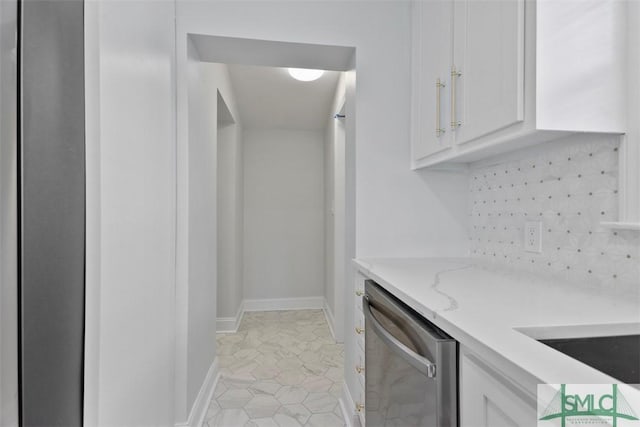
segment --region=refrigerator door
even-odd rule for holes
[[[17,217],[18,210],[17,201],[18,180],[17,165],[17,8],[17,0],[2,0],[0,4],[0,426],[14,426],[18,424],[18,336],[17,291],[18,281],[17,258],[18,250]]]
[[[21,335],[20,357],[21,417],[22,426],[81,426],[83,414],[84,302],[85,273],[85,145],[84,120],[84,5],[82,0],[22,0],[21,5],[20,42],[20,148],[19,152],[20,202],[19,229],[20,233],[19,272]]]

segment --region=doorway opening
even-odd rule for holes
[[[200,115],[191,99],[202,97],[202,92],[195,87],[193,74],[199,76],[205,92],[215,94],[215,103],[208,115],[215,117],[215,129],[208,129],[214,140],[216,211],[211,223],[215,225],[216,250],[208,259],[215,268],[215,277],[209,283],[214,289],[216,333],[237,331],[245,312],[243,324],[259,328],[243,334],[250,344],[224,346],[219,343],[216,352],[224,375],[226,361],[235,362],[232,376],[255,380],[254,386],[269,388],[275,400],[266,406],[275,412],[264,416],[283,415],[283,399],[307,399],[310,392],[325,393],[328,401],[341,396],[344,355],[340,343],[344,340],[349,263],[354,254],[354,202],[355,86],[355,48],[347,47],[264,41],[189,34],[189,136],[185,142],[189,148],[199,131],[192,128],[192,115]],[[328,97],[327,107],[318,113],[322,125],[306,130],[296,110],[312,109],[313,103],[297,103],[294,95],[282,90],[277,100],[268,100],[264,92],[278,83],[289,67],[326,70],[325,77],[333,82],[328,94],[311,93],[306,95],[307,100],[323,96]],[[189,165],[182,173],[178,163],[178,182],[188,173],[188,217],[195,215],[198,195],[192,192],[193,173],[189,156]],[[327,416],[340,408],[306,403],[312,406],[310,414],[294,414],[293,417]],[[188,252],[188,299],[192,301],[192,259],[206,261],[196,254]],[[252,117],[247,104],[269,112],[268,118]],[[189,305],[185,326],[191,343],[191,319],[197,319]],[[258,345],[267,345],[273,352],[258,351]],[[319,332],[323,324],[331,329],[325,336]],[[221,339],[237,343],[237,337],[229,335]],[[188,221],[189,237],[197,234]],[[198,125],[205,129],[209,125],[204,121]],[[295,309],[313,309],[309,311],[284,311]]]

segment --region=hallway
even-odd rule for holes
[[[205,427],[262,426],[284,427],[305,425],[322,427],[343,426],[344,422],[338,399],[342,393],[343,375],[343,345],[334,343],[322,310],[291,311],[246,312],[238,332],[233,334],[218,334],[217,340],[221,374],[204,423]]]

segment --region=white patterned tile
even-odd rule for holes
[[[324,392],[328,391],[333,384],[331,380],[324,376],[312,375],[314,376],[309,376],[302,382],[301,387],[310,392]]]
[[[313,414],[309,419],[307,425],[311,427],[341,427],[345,425],[344,421],[339,417],[333,413],[323,413],[319,414]]]
[[[286,358],[282,359],[277,362],[277,367],[283,370],[288,370],[299,369],[303,364],[303,362],[297,357],[289,357],[291,358]]]
[[[469,178],[470,198],[470,240],[472,256],[483,266],[526,271],[590,286],[603,286],[622,291],[640,288],[640,273],[637,255],[640,251],[640,233],[611,230],[599,226],[602,221],[616,221],[618,214],[617,163],[618,137],[573,137],[545,146],[545,151],[484,167],[472,167]],[[523,246],[523,229],[525,221],[541,221],[543,226],[542,244],[543,254],[525,252]],[[622,233],[629,237],[621,238]]]
[[[330,389],[329,391],[334,397],[338,398],[338,399],[342,397],[343,388],[342,383],[334,383]]]
[[[216,416],[217,414],[221,409],[221,408],[218,403],[214,400],[213,399],[210,403],[205,416],[205,420],[210,420]]]
[[[260,365],[251,371],[251,373],[257,380],[271,379],[275,377],[280,374],[280,370],[278,367],[271,365]]]
[[[302,383],[306,377],[305,374],[299,371],[284,371],[274,378],[276,381],[284,385],[297,385]]]
[[[279,414],[283,414],[296,419],[300,424],[304,425],[307,421],[311,415],[311,413],[304,405],[300,404],[289,404],[287,405],[283,405],[278,411]]]
[[[248,388],[251,384],[255,383],[256,379],[252,376],[242,375],[226,374],[222,374],[220,382],[228,389],[244,389]]]
[[[275,399],[275,397],[267,395],[259,395],[254,397],[248,402],[243,407],[246,412],[250,418],[259,418],[272,417],[280,407],[281,405],[279,401]]]
[[[319,362],[308,362],[303,365],[301,369],[306,375],[311,376],[321,376],[325,374],[329,369],[326,364],[321,361]]]
[[[270,380],[265,380],[263,381],[256,381],[248,386],[249,390],[255,395],[263,394],[270,395],[275,395],[282,385],[274,381]]]
[[[241,408],[251,400],[253,396],[248,390],[242,389],[230,389],[221,395],[217,400],[218,403],[221,407],[226,409],[231,408]]]
[[[222,334],[217,336],[218,352],[222,375],[214,393],[214,399],[211,403],[204,427],[221,427],[246,425],[252,427],[297,426],[310,424],[311,409],[339,416],[337,400],[341,393],[344,346],[333,341],[329,334],[325,317],[321,310],[303,310],[297,311],[262,312],[247,312],[237,334]],[[335,419],[325,417],[315,418],[315,426],[322,422],[333,423]]]
[[[302,425],[293,417],[292,416],[280,413],[276,413],[273,418],[274,418],[279,427],[298,427]]]
[[[223,427],[240,427],[245,425],[249,420],[248,416],[243,409],[237,408],[232,409],[223,409],[220,411],[218,413],[212,421],[208,421],[210,426]]]
[[[325,392],[311,392],[307,397],[302,403],[306,407],[313,413],[332,412],[337,404],[337,400],[334,396],[329,393]]]
[[[324,376],[335,382],[342,382],[343,380],[344,373],[344,369],[340,368],[331,367],[325,372]]]
[[[246,425],[249,427],[279,427],[274,418],[268,417],[270,418],[258,418],[250,420]]]
[[[278,400],[283,404],[290,404],[299,403],[303,401],[307,397],[308,393],[305,389],[299,387],[291,386],[283,386],[275,395]]]
[[[218,382],[214,391],[214,399],[218,398],[221,395],[228,390],[228,388],[222,381],[218,381]]]

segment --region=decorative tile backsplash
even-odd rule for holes
[[[599,225],[604,221],[616,221],[618,213],[618,138],[599,136],[575,136],[543,145],[533,150],[526,150],[490,165],[472,167],[470,175],[471,255],[481,263],[503,268],[526,271],[594,286],[604,286],[622,291],[640,289],[640,232],[608,229]],[[526,221],[542,221],[542,254],[524,251],[524,225]]]

